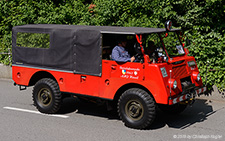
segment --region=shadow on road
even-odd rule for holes
[[[210,101],[199,99],[197,99],[195,103],[191,106],[188,106],[185,111],[180,114],[176,115],[171,115],[161,112],[163,111],[157,110],[157,115],[155,120],[149,130],[153,130],[161,128],[167,125],[167,126],[171,128],[184,129],[194,124],[207,120],[207,117],[217,112],[218,111],[213,111],[213,110],[212,106],[207,103]],[[109,119],[110,120],[119,120],[119,118],[116,112],[113,112],[107,111],[106,106],[102,105],[100,106],[96,104],[85,102],[81,102],[79,99],[75,98],[68,98],[64,99],[62,107],[58,114],[61,114],[72,113],[76,111],[76,114],[81,114],[88,115],[97,116]]]
[[[95,103],[84,101],[77,98],[72,97],[68,97],[68,98],[63,99],[63,103],[61,108],[57,114],[64,114],[76,112],[75,114],[80,114],[96,116],[102,117],[110,119],[118,119],[119,121],[119,118],[116,112],[117,111],[108,111],[106,105],[99,105]]]
[[[156,129],[164,127],[166,125],[171,128],[185,129],[186,128],[196,123],[203,122],[208,119],[206,118],[218,111],[213,111],[213,109],[211,105],[209,105],[207,100],[197,99],[195,103],[191,106],[189,106],[181,113],[177,115],[170,115],[162,112],[158,110],[157,116],[155,120],[155,121],[150,128],[151,129]]]

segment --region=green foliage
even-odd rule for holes
[[[163,41],[167,50],[168,55],[171,57],[175,56],[184,55],[185,53],[181,44],[179,40],[179,37],[178,37],[176,32],[172,32],[168,34],[168,36],[163,39]],[[179,47],[179,51],[178,49]]]
[[[94,25],[132,26],[149,27],[164,27],[164,22],[169,19],[173,21],[173,26],[183,29],[193,44],[188,47],[191,55],[192,55],[196,58],[203,80],[206,75],[207,67],[207,60],[209,64],[207,76],[208,78],[207,83],[209,87],[215,84],[221,89],[225,89],[225,33],[225,18],[223,18],[225,13],[225,0],[219,0],[153,0],[149,1],[145,0],[79,0],[66,0],[62,1],[58,0],[9,0],[0,0],[0,52],[8,52],[11,48],[11,31],[13,26],[27,24],[37,24],[41,23],[48,24],[71,24]],[[10,64],[8,57],[8,55],[0,55],[0,63]],[[88,7],[93,3],[92,8]]]
[[[28,33],[18,32],[17,35],[17,43],[16,41],[17,46],[21,47],[38,48],[49,48],[50,46],[50,36],[49,34],[37,33]]]
[[[9,53],[11,52],[11,48],[12,44],[11,45],[12,41],[12,34],[10,33],[11,34],[6,34],[1,37],[0,40],[0,53]],[[7,64],[5,65],[10,65],[11,63],[11,61],[10,54],[3,54],[1,55],[0,56],[0,63]]]
[[[206,74],[207,74],[207,80],[208,86],[211,86],[215,84],[221,89],[225,89],[225,37],[220,34],[221,33],[215,33],[213,31],[203,35],[199,34],[194,38],[192,36],[193,40],[192,39],[193,43],[189,48],[189,50],[192,56],[196,56],[195,57],[198,63],[199,70],[201,74],[202,78],[204,78],[206,78]],[[205,84],[205,79],[203,79]]]

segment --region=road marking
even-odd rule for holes
[[[66,118],[70,117],[65,115],[60,115],[46,114],[41,113],[38,111],[36,111],[24,109],[12,107],[2,107],[5,109],[11,110],[24,112],[37,114],[42,115],[54,117]]]

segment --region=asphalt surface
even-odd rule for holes
[[[199,99],[191,106],[186,109],[182,114],[174,116],[163,113],[159,111],[155,121],[149,130],[136,130],[125,127],[116,114],[108,112],[104,106],[99,106],[80,102],[75,98],[66,98],[59,114],[53,115],[40,114],[33,105],[32,96],[32,87],[20,92],[18,87],[13,85],[13,81],[6,79],[0,79],[0,141],[35,141],[39,140],[60,141],[128,141],[156,141],[191,140],[225,140],[225,102],[221,101],[211,101],[203,99]]]

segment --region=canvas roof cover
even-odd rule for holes
[[[75,30],[80,29],[93,30],[97,30],[101,33],[107,33],[124,34],[134,34],[132,35],[139,34],[148,34],[153,33],[166,32],[166,29],[164,28],[157,28],[139,27],[128,27],[110,26],[95,26],[77,25],[66,25],[48,24],[30,24],[26,25],[13,27],[19,29],[17,28],[24,29],[22,28],[31,29],[44,29],[48,30],[53,29],[66,29]],[[178,31],[181,29],[173,29],[170,31]]]
[[[27,65],[36,67],[47,68],[62,70],[67,71],[71,71],[75,73],[86,74],[92,75],[101,76],[101,33],[120,34],[133,34],[131,35],[140,34],[145,34],[163,32],[167,31],[163,28],[154,28],[132,27],[127,27],[105,26],[95,26],[73,25],[67,25],[45,24],[29,24],[27,25],[17,26],[13,27],[12,42],[12,63],[15,65]],[[22,47],[17,45],[17,33],[42,33],[50,35],[50,46],[48,49],[42,48],[30,48],[23,46]],[[175,31],[178,29],[174,29],[171,31]]]

